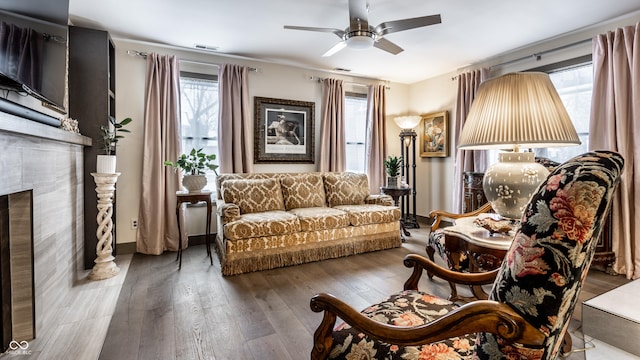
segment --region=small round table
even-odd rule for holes
[[[211,191],[203,191],[194,193],[190,193],[185,191],[177,191],[176,194],[177,197],[176,214],[178,222],[179,240],[178,254],[176,260],[179,260],[179,269],[181,268],[182,258],[182,233],[180,223],[180,210],[183,203],[187,203],[196,204],[200,202],[205,202],[207,206],[206,235],[206,249],[212,265],[213,265],[212,255],[210,243],[210,227],[212,212]]]
[[[391,196],[394,202],[395,206],[399,207],[399,200],[401,196],[410,195],[412,190],[410,187],[381,187],[380,189],[382,194]],[[404,223],[404,213],[402,217],[401,215],[400,224],[401,238],[402,242],[406,242],[405,236],[411,236],[410,232],[405,228]]]

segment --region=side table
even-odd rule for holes
[[[399,200],[401,196],[405,196],[411,194],[412,189],[409,187],[381,187],[380,189],[382,194],[391,196],[394,202],[395,206],[399,206]],[[404,214],[401,215],[400,224],[401,238],[402,242],[406,242],[405,236],[411,236],[410,232],[405,228],[404,221]]]
[[[512,243],[514,229],[508,234],[500,234],[498,233],[491,235],[489,231],[474,224],[476,216],[456,219],[453,226],[443,228],[442,232],[444,235],[444,248],[447,258],[452,270],[460,271],[460,258],[467,256],[469,263],[468,272],[475,272],[490,271],[500,267],[505,256]],[[486,300],[487,296],[480,286],[470,286],[471,290],[476,298]],[[456,298],[457,294],[454,287],[452,290],[452,298]],[[464,299],[460,296],[458,299]]]
[[[183,203],[187,203],[196,204],[200,202],[205,202],[207,207],[206,233],[205,238],[207,254],[213,266],[213,262],[210,241],[210,227],[212,212],[211,191],[203,191],[194,193],[190,193],[185,191],[177,191],[176,194],[177,199],[176,206],[176,214],[178,223],[179,239],[179,243],[178,252],[176,260],[179,261],[179,269],[181,269],[182,257],[182,251],[183,245],[182,234],[180,222],[180,211]]]

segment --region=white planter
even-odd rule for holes
[[[116,155],[97,155],[96,172],[99,173],[111,174],[116,173]]]
[[[207,180],[205,175],[184,175],[182,181],[182,185],[187,189],[189,193],[197,193],[201,191],[207,184]]]

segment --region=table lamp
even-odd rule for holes
[[[537,72],[508,73],[483,82],[478,89],[460,136],[458,148],[467,150],[478,149],[499,149],[508,151],[499,154],[499,162],[491,165],[487,170],[483,180],[483,189],[495,212],[504,217],[519,220],[530,197],[549,172],[545,167],[536,163],[533,152],[520,152],[520,148],[540,148],[579,145],[580,140],[568,114],[548,74]]]

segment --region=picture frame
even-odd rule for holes
[[[254,163],[314,163],[314,117],[315,103],[311,102],[263,97],[254,97]]]
[[[445,157],[449,156],[449,126],[448,111],[441,111],[432,113],[421,115],[420,130],[420,157]]]

